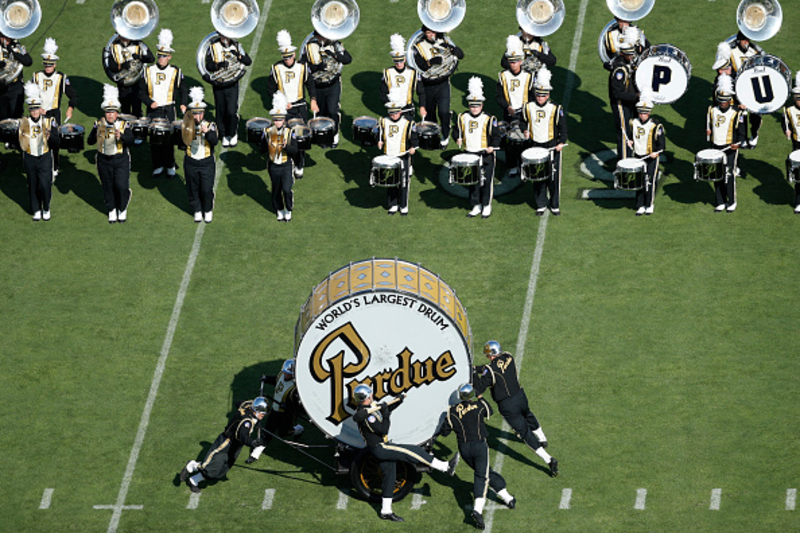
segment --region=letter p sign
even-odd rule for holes
[[[652,88],[653,92],[658,93],[662,85],[667,85],[671,82],[672,78],[672,71],[669,67],[661,65],[655,65],[653,69],[652,82]]]

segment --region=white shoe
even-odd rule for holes
[[[49,221],[51,219],[51,215],[50,211],[43,211],[42,215],[42,219],[45,221]]]
[[[334,137],[332,147],[334,148],[338,147],[339,141],[339,135],[337,132]]]
[[[641,206],[643,207],[639,207],[636,212],[636,216],[640,216],[645,214],[645,207]]]
[[[143,140],[141,139],[135,139],[134,144],[137,145],[141,145],[143,142]]]
[[[654,206],[652,205],[645,209],[645,214],[648,215],[653,214],[654,210]]]
[[[291,220],[292,216],[292,212],[290,210],[286,210],[285,209],[284,214],[285,219],[287,222]]]
[[[487,205],[483,206],[481,213],[482,214],[482,218],[487,218],[491,215],[492,209],[491,203]]]
[[[167,173],[169,177],[174,177],[176,174],[176,170],[174,167],[170,167],[172,168],[167,169]]]
[[[541,208],[537,208],[536,213],[537,216],[543,216],[547,208],[545,207],[539,207]]]
[[[409,208],[407,207],[405,207],[400,209],[400,213],[402,216],[406,216],[409,212]]]
[[[235,147],[238,143],[238,134],[236,134],[230,138],[229,141],[229,146],[231,147]]]
[[[42,213],[41,211],[38,211],[34,212],[32,219],[34,221],[40,221],[42,217]]]
[[[794,209],[794,213],[799,214],[800,214],[800,204],[798,204]]]
[[[117,212],[116,210],[113,210],[109,212],[108,217],[108,222],[111,223],[115,223],[118,221]]]
[[[152,176],[155,177],[160,176],[164,171],[164,167],[159,167],[153,170]]]
[[[449,139],[447,137],[440,142],[440,145],[441,149],[446,149],[449,143]]]
[[[396,206],[391,206],[388,212],[391,216],[392,215],[398,212],[398,207]]]
[[[751,149],[755,148],[757,146],[758,142],[758,136],[756,136],[748,140],[748,147]]]
[[[721,212],[725,210],[725,204],[721,204],[716,206],[714,211],[717,212]]]
[[[468,218],[473,218],[480,214],[481,214],[481,206],[479,205],[475,205],[472,209],[467,215]]]
[[[118,220],[121,224],[122,223],[126,222],[127,218],[127,209],[119,211]]]
[[[293,172],[294,174],[294,178],[297,179],[301,179],[303,178],[304,170],[303,168],[295,168]]]
[[[414,174],[414,172],[413,165],[409,165],[409,177],[413,176]]]
[[[230,145],[230,138],[228,137],[223,137],[222,144],[223,147],[229,147]]]
[[[207,223],[211,223],[213,219],[213,212],[209,211],[204,214],[204,222]]]
[[[284,211],[282,210],[278,210],[277,215],[277,221],[283,221],[285,220]]]
[[[551,207],[550,206],[550,210],[553,215],[558,216],[561,214],[559,208]]]
[[[294,431],[293,436],[297,437],[298,436],[302,434],[304,430],[304,428],[302,425],[298,424],[297,425],[293,427]]]
[[[737,204],[736,202],[733,203],[727,206],[726,210],[728,211],[726,212],[733,212],[736,210]]]
[[[54,169],[53,174],[53,178],[57,177],[59,173],[59,170],[58,169]]]
[[[194,222],[197,223],[201,222],[203,219],[203,215],[201,211],[198,211],[194,213]]]

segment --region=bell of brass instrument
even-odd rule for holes
[[[11,39],[22,39],[35,32],[41,21],[42,14],[38,0],[1,0],[0,5],[0,33]],[[0,84],[10,84],[22,73],[23,65],[10,56],[6,56],[4,51],[3,56],[0,60],[5,61],[6,65],[0,72]],[[24,54],[24,47],[16,43],[15,47],[19,47]]]
[[[737,24],[741,32],[752,41],[765,41],[776,35],[782,25],[782,10],[778,0],[742,0],[737,9]]]
[[[606,0],[609,9],[616,19],[632,22],[640,20],[650,13],[655,4],[655,0]],[[612,20],[603,28],[598,39],[598,53],[602,62],[606,63],[612,59],[606,51],[604,42],[607,32],[617,25],[617,20]],[[640,43],[644,43],[646,39],[643,31],[640,30]]]
[[[438,33],[446,33],[456,28],[464,19],[466,8],[465,0],[418,0],[417,10],[419,18],[424,26]],[[423,30],[418,30],[409,38],[407,46],[407,61],[410,66],[420,72],[420,76],[424,79],[435,79],[452,74],[457,66],[458,59],[445,47],[437,57],[442,57],[442,63],[431,67],[426,71],[422,71],[416,64],[414,57],[415,46],[425,38]],[[455,46],[451,39],[445,34],[444,39],[450,46]]]
[[[234,83],[243,77],[246,67],[238,59],[238,55],[226,51],[223,61],[227,62],[227,67],[210,73],[206,67],[206,57],[210,48],[224,36],[231,39],[238,39],[248,35],[257,27],[260,14],[258,3],[254,0],[215,0],[211,8],[211,15],[212,23],[216,30],[204,38],[198,47],[196,61],[198,70],[204,80],[214,85],[226,85]],[[240,48],[239,53],[245,53]]]
[[[527,33],[535,36],[542,37],[549,35],[558,30],[564,21],[565,13],[565,8],[562,0],[519,0],[516,9],[516,15],[519,27]]]
[[[126,39],[132,41],[140,41],[150,35],[157,27],[159,18],[158,7],[153,0],[116,0],[111,9],[111,21],[116,33],[111,37],[103,51],[103,66],[108,77],[114,82],[128,86],[135,85],[144,73],[144,64],[139,60],[133,59],[127,50],[123,51],[122,63],[129,63],[129,67],[113,73],[108,66],[113,56],[113,46],[118,43],[120,39]],[[146,50],[145,43],[139,43],[142,48]]]
[[[339,41],[351,35],[357,27],[360,20],[360,10],[355,0],[316,0],[311,11],[311,21],[316,33],[331,42],[338,53],[343,47]],[[312,77],[316,82],[324,85],[331,82],[341,73],[343,65],[332,56],[323,53],[322,60],[324,68],[312,73]],[[313,31],[306,37],[301,46],[301,62],[305,59],[307,45],[315,36]]]

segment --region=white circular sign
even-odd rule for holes
[[[751,57],[737,76],[735,82],[736,98],[751,112],[759,114],[767,114],[778,110],[784,105],[789,95],[790,87],[791,73],[786,65],[779,59],[773,56],[766,55]]]
[[[668,104],[676,101],[687,91],[691,70],[691,64],[684,53],[672,45],[658,45],[647,50],[637,66],[635,76],[636,85],[640,92],[650,92],[654,103],[659,104]]]

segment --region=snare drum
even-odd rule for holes
[[[452,157],[450,162],[449,179],[451,185],[471,186],[480,183],[481,175],[480,158],[477,154],[465,153],[461,153]]]
[[[135,140],[140,141],[145,141],[148,137],[150,119],[146,117],[140,118],[135,117],[134,115],[125,114],[123,115],[119,115],[119,118],[127,122],[133,134]]]
[[[167,119],[157,118],[151,121],[149,128],[149,140],[152,145],[166,145],[172,143],[172,124]]]
[[[376,138],[375,131],[377,128],[378,120],[374,118],[365,116],[354,119],[353,124],[353,139],[363,147],[376,145]]]
[[[785,63],[780,59],[774,56],[766,54],[747,58],[736,76],[735,83],[736,98],[750,111],[759,114],[766,114],[771,113],[781,108],[788,98],[791,85],[791,72]]]
[[[84,139],[85,129],[83,126],[76,124],[64,124],[59,127],[60,143],[60,148],[65,149],[70,153],[78,153],[84,149]]]
[[[312,143],[324,148],[329,148],[333,145],[336,132],[335,129],[335,123],[333,119],[326,117],[319,117],[310,120],[308,125],[311,130],[311,139]]]
[[[541,181],[546,180],[552,176],[552,152],[544,148],[538,147],[531,147],[522,152],[521,157],[521,174],[520,179],[523,181]]]
[[[791,153],[788,158],[787,167],[788,175],[787,173],[787,178],[790,183],[796,184],[800,184],[800,150],[796,150]]]
[[[646,166],[644,162],[638,159],[632,158],[627,158],[618,161],[616,170],[614,172],[614,188],[622,190],[640,190],[644,188]]]
[[[416,125],[419,142],[419,148],[426,150],[441,150],[441,129],[438,124],[431,122],[421,122]]]
[[[247,141],[252,144],[259,145],[261,141],[264,131],[272,126],[272,122],[269,118],[255,117],[250,119],[246,123],[247,137]]]
[[[373,158],[370,174],[370,185],[384,187],[397,187],[401,185],[402,163],[400,158],[392,156],[381,155]]]
[[[694,178],[698,181],[704,181],[717,182],[724,179],[726,171],[726,160],[724,151],[713,149],[704,149],[697,153],[694,165]]]
[[[0,142],[7,143],[15,148],[19,147],[19,119],[6,119],[1,121],[0,122]]]
[[[687,91],[692,69],[690,61],[684,52],[671,44],[661,44],[651,47],[644,51],[637,59],[635,75],[636,85],[639,91],[651,93],[653,102],[659,104],[668,104],[676,101]]]

